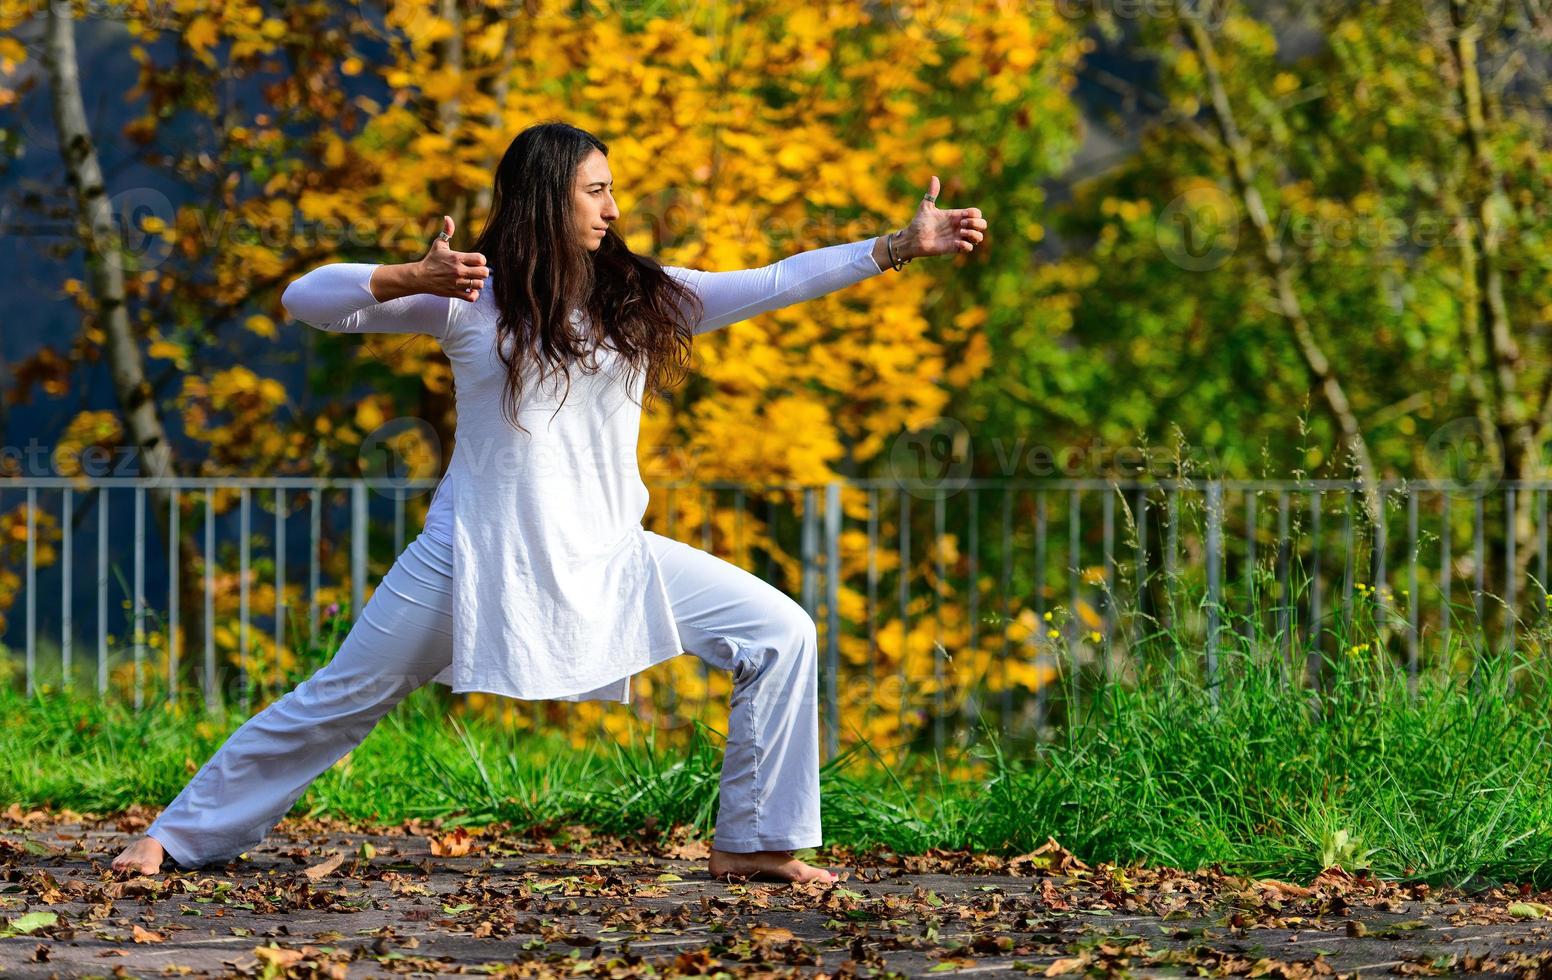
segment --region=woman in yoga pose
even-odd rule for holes
[[[516,136],[496,171],[490,215],[472,252],[453,251],[450,217],[423,259],[403,264],[330,263],[311,270],[285,288],[281,302],[291,315],[323,331],[431,334],[453,365],[457,412],[455,449],[421,531],[395,560],[328,664],[238,727],[148,828],[112,860],[113,869],[156,873],[166,857],[185,868],[229,860],[262,841],[316,777],[363,740],[380,718],[413,689],[429,681],[521,699],[629,701],[631,675],[687,651],[732,674],[733,688],[710,873],[783,881],[835,881],[833,873],[796,859],[792,850],[821,845],[816,625],[805,610],[781,591],[732,563],[641,526],[649,495],[636,466],[643,389],[668,391],[686,366],[694,336],[902,267],[916,257],[970,252],[988,227],[978,208],[939,210],[935,175],[910,224],[888,235],[803,251],[759,268],[714,273],[663,265],[632,252],[611,224],[618,219],[605,143],[570,124],[545,121]]]

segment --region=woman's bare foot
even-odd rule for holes
[[[142,835],[123,850],[113,859],[111,866],[114,870],[127,871],[135,871],[144,875],[157,874],[166,855],[162,845],[154,838],[147,835]]]
[[[783,882],[800,882],[816,881],[831,883],[838,881],[838,876],[828,870],[811,866],[793,857],[793,850],[782,850],[741,853],[723,851],[713,847],[710,854],[709,869],[712,876],[720,879],[732,875],[758,880],[773,880]]]

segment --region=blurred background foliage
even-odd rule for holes
[[[441,446],[419,448],[424,473],[435,476],[453,448],[454,409],[448,361],[429,337],[332,336],[287,320],[278,299],[286,283],[326,261],[408,262],[422,254],[444,213],[457,222],[454,245],[466,249],[488,211],[491,171],[516,131],[557,117],[592,131],[609,145],[623,232],[635,249],[672,264],[719,270],[761,265],[815,246],[873,237],[907,222],[930,176],[943,180],[940,207],[979,207],[991,224],[973,254],[917,264],[699,338],[691,379],[642,420],[641,469],[649,484],[718,480],[814,484],[853,477],[891,477],[900,438],[936,426],[964,433],[962,476],[1442,478],[1454,475],[1462,439],[1484,451],[1483,473],[1520,480],[1546,477],[1545,448],[1552,432],[1552,156],[1547,153],[1551,20],[1534,2],[1018,3],[1005,0],[767,3],[756,0],[0,3],[0,181],[17,278],[2,288],[0,431],[9,447],[37,440],[60,462],[46,475],[68,475],[80,450],[136,449],[139,474],[359,476],[361,446],[394,418],[423,419]],[[845,661],[862,670],[920,678],[931,695],[939,646],[955,652],[945,684],[1035,691],[1055,675],[1038,662],[992,661],[1002,640],[1028,645],[1046,630],[1025,584],[974,641],[963,595],[932,585],[943,554],[967,583],[956,534],[918,543],[905,570],[940,603],[931,621],[880,616],[869,630],[849,631]],[[757,549],[789,589],[798,579],[793,545],[762,516],[695,493],[655,493],[645,523],[737,559]],[[927,718],[882,684],[842,693],[847,714],[864,711],[869,735],[907,740]],[[655,686],[724,706],[727,677],[704,677],[693,657],[667,662],[637,684],[646,697]],[[226,552],[218,556],[217,646],[235,662],[239,580]],[[24,505],[4,507],[0,606],[15,598],[25,535]],[[306,664],[255,626],[249,670],[293,672]],[[622,727],[630,713],[597,705],[548,705],[534,712]],[[286,603],[294,610],[341,601],[339,588],[309,597],[298,575]],[[349,552],[325,542],[323,566],[330,581],[346,581]],[[848,577],[868,562],[864,536],[842,537]],[[206,559],[191,542],[182,555],[188,588],[199,588]],[[842,501],[848,520],[868,520],[869,497],[848,486]],[[1067,610],[1078,642],[1099,625],[1090,607]],[[474,708],[530,718],[528,707],[470,698]],[[43,561],[56,559],[58,528],[42,520]],[[392,559],[376,526],[372,582]],[[1146,473],[1117,459],[1118,450],[1146,449]],[[199,592],[185,606],[191,636],[201,636]],[[839,601],[852,623],[863,598],[844,586]],[[252,609],[274,608],[255,569]],[[1510,526],[1532,534],[1528,493]],[[411,524],[423,517],[429,494],[411,500]]]

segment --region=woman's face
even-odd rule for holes
[[[610,223],[620,217],[612,193],[612,175],[605,155],[595,148],[578,168],[574,186],[574,210],[577,235],[583,246],[590,251],[598,248]]]

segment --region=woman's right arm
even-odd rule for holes
[[[451,298],[426,292],[401,292],[389,299],[380,299],[374,291],[374,282],[381,288],[386,274],[402,287],[409,277],[401,273],[385,273],[381,271],[395,267],[366,263],[337,262],[317,267],[290,283],[282,294],[281,303],[290,315],[316,328],[330,332],[371,333],[425,333],[445,341],[455,307]]]
[[[332,332],[425,333],[446,341],[456,309],[453,299],[475,302],[489,272],[482,254],[455,252],[439,237],[420,261],[400,264],[331,263],[316,267],[289,284],[282,295],[282,304],[289,314],[317,328]],[[444,217],[444,231],[449,237],[454,227],[451,218]]]

